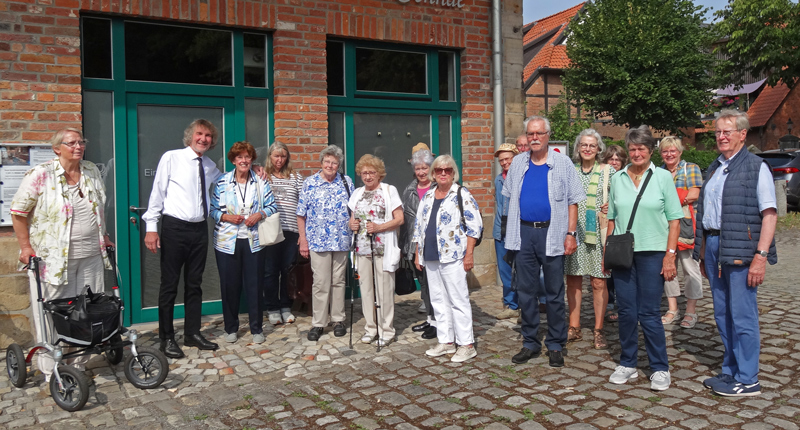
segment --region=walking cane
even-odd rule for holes
[[[354,300],[354,294],[355,286],[359,284],[359,280],[360,278],[357,271],[355,263],[355,257],[353,253],[353,246],[355,239],[356,234],[353,234],[351,239],[350,254],[351,266],[353,270],[353,276],[356,284],[351,286],[350,303],[350,309],[349,346],[350,350],[353,350],[353,343],[352,338],[353,334]]]
[[[370,247],[372,259],[371,265],[372,271],[372,280],[374,296],[375,312],[375,319],[378,330],[377,352],[380,352],[381,348],[382,338],[381,334],[382,332],[382,326],[380,321],[381,317],[381,308],[378,293],[378,289],[376,284],[375,273],[375,265],[374,242],[374,235],[367,233],[370,240]]]

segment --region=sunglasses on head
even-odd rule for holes
[[[448,167],[449,168],[434,168],[434,172],[438,175],[443,173],[448,175],[452,175],[453,173],[453,169]]]

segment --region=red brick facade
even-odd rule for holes
[[[273,31],[275,139],[288,145],[306,172],[317,169],[315,154],[328,142],[326,67],[326,37],[333,36],[435,46],[460,49],[462,117],[463,176],[487,215],[492,212],[492,152],[491,119],[492,115],[491,70],[490,0],[462,0],[463,8],[450,7],[447,0],[410,1],[404,4],[397,0],[276,0],[272,1],[210,0],[6,0],[0,4],[0,142],[41,142],[50,139],[53,132],[66,126],[81,127],[81,53],[79,24],[81,13],[108,13],[133,17],[266,30]]]

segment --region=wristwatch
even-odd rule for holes
[[[577,236],[577,232],[575,231],[568,231],[567,234],[568,235],[572,236],[576,238]]]
[[[667,252],[672,254],[676,254],[676,250],[674,249],[668,249]]]
[[[763,257],[767,257],[768,255],[768,251],[760,250],[756,250],[756,254],[757,254]]]

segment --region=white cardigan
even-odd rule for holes
[[[399,266],[401,254],[398,244],[398,228],[389,232],[385,232],[385,239],[383,265],[383,270],[387,272],[395,272]],[[399,207],[402,207],[402,201],[396,187],[382,182],[381,181],[380,186],[387,203],[384,222],[390,222],[393,218],[392,212]],[[355,190],[348,203],[348,207],[352,210],[355,210],[356,203],[361,199],[365,190],[364,185]]]

